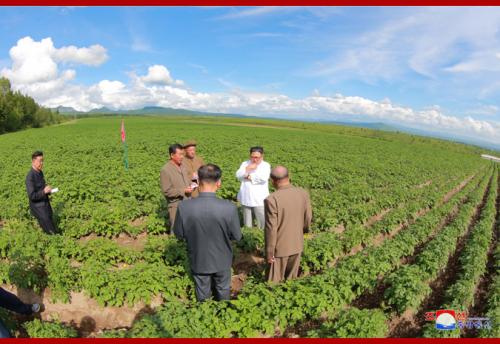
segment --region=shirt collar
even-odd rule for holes
[[[199,197],[205,197],[212,198],[216,197],[216,193],[214,192],[200,192],[198,196]]]
[[[291,188],[292,186],[292,184],[287,184],[289,185],[280,186],[279,185],[278,190],[287,189]]]

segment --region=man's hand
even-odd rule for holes
[[[247,173],[254,171],[257,167],[258,166],[254,163],[252,163],[248,165],[247,164],[246,169],[245,167]]]
[[[191,186],[184,189],[185,194],[189,194],[192,193],[193,189]]]
[[[51,193],[52,189],[51,186],[47,185],[48,186],[45,186],[44,190],[43,190],[45,194],[47,194]]]
[[[275,257],[274,256],[272,257],[267,258],[267,262],[270,264],[274,263],[275,261]]]

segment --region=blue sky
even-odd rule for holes
[[[69,7],[3,7],[0,19],[0,73],[10,79],[13,86],[47,106],[71,106],[83,110],[104,106],[117,109],[138,108],[149,105],[179,107],[197,110],[315,119],[378,121],[450,133],[463,137],[478,138],[500,145],[500,8],[346,7]]]

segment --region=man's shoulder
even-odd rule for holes
[[[237,207],[230,201],[216,197],[210,198],[196,197],[198,198],[193,198],[184,200],[179,203],[178,207],[185,210],[195,208],[203,204],[210,203],[215,204],[221,210],[233,210]]]
[[[34,174],[35,176],[35,170],[34,172],[33,168],[31,168],[26,175],[26,178],[29,178],[33,176]]]
[[[217,201],[219,205],[229,209],[233,209],[236,208],[236,205],[232,202],[228,200],[220,198],[216,198]]]
[[[171,173],[171,172],[175,171],[175,168],[173,164],[168,161],[163,165],[163,166],[161,170],[162,171],[167,173]]]
[[[236,205],[232,202],[228,200],[217,197],[213,197],[215,198],[209,198],[208,201],[216,205],[221,210],[225,209],[228,210],[232,210],[236,208]]]
[[[291,185],[290,187],[282,189],[279,189],[269,195],[268,198],[290,197],[290,194],[293,194],[295,196],[302,195],[306,196],[308,194],[306,190],[302,188],[297,186]]]
[[[277,190],[271,193],[266,197],[264,201],[268,201],[277,200],[275,199],[279,198],[279,193],[277,193],[281,190]]]
[[[292,185],[290,189],[290,192],[298,195],[308,196],[308,191],[305,189],[301,187]]]

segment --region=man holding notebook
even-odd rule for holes
[[[50,202],[49,195],[50,194],[58,191],[58,188],[54,189],[49,185],[46,184],[42,170],[43,168],[43,153],[40,151],[35,151],[32,155],[32,167],[28,173],[26,179],[26,187],[31,214],[37,219],[44,232],[48,234],[56,234],[56,229],[52,219],[53,213]]]

